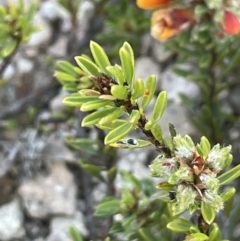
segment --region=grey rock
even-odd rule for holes
[[[34,66],[33,62],[25,58],[19,58],[16,60],[17,66],[17,70],[19,74],[23,74],[31,72],[33,70]]]
[[[105,183],[100,183],[95,186],[97,187],[94,187],[94,188],[91,194],[92,194],[93,199],[96,204],[99,204],[103,199],[106,195],[107,191],[107,187]]]
[[[54,0],[47,0],[42,3],[39,10],[40,14],[46,19],[50,21],[53,21],[57,19],[61,19],[62,21],[62,25],[61,27],[62,31],[69,31],[71,28],[71,18],[69,13],[58,1]]]
[[[142,179],[151,177],[149,176],[150,168],[144,164],[147,162],[147,158],[149,154],[149,151],[152,151],[152,149],[146,148],[142,149],[131,149],[133,150],[121,149],[119,151],[119,156],[120,158],[117,163],[117,167],[119,171],[125,171],[129,172],[137,178],[141,180]],[[123,185],[123,181],[120,175],[118,173],[115,183],[116,190],[120,190]]]
[[[229,99],[229,102],[234,112],[238,114],[239,116],[240,112],[240,86],[238,86],[236,87],[230,91],[228,99]]]
[[[91,18],[94,16],[95,11],[95,7],[93,2],[91,1],[81,1],[78,13],[77,12],[77,17],[79,28],[84,32],[89,29],[89,26]]]
[[[168,100],[172,100],[173,102],[178,104],[181,103],[181,99],[179,96],[180,93],[182,93],[193,99],[197,101],[201,99],[201,94],[198,85],[190,81],[189,81],[182,77],[174,73],[172,69],[168,69],[162,73],[161,78],[161,89],[166,90],[168,94]],[[186,66],[181,66],[181,68],[186,69],[191,69],[191,66],[185,65]]]
[[[22,238],[25,234],[25,231],[23,227],[23,214],[21,209],[20,204],[18,199],[13,200],[13,201],[2,206],[0,206],[0,224],[1,222],[0,229],[0,234],[1,240],[5,241],[9,240]]]
[[[160,63],[162,63],[169,60],[169,59],[173,54],[174,53],[168,50],[166,50],[165,45],[165,44],[154,39],[152,41],[151,47],[152,45],[152,49],[153,57]]]
[[[65,241],[70,239],[69,228],[71,226],[75,226],[81,234],[82,236],[86,236],[88,235],[88,231],[85,225],[85,222],[83,214],[80,212],[76,212],[75,216],[71,218],[61,217],[56,217],[51,220],[50,229],[50,233],[46,240],[49,241]]]
[[[30,37],[30,39],[26,45],[32,47],[38,47],[42,45],[46,44],[50,41],[51,35],[52,34],[51,29],[47,21],[45,21],[43,17],[37,12],[34,16],[33,21],[33,25],[37,27],[40,27],[40,30],[33,33]]]
[[[22,200],[25,208],[27,212],[31,217],[40,219],[49,217],[51,215],[73,215],[76,210],[76,187],[73,176],[63,163],[54,163],[51,168],[51,171],[48,176],[40,175],[33,179],[29,179],[22,183],[19,189],[19,193]]]
[[[68,40],[66,36],[62,36],[58,38],[57,41],[55,41],[53,45],[49,46],[48,51],[48,53],[52,55],[54,57],[65,57],[67,54],[67,46]]]
[[[57,96],[56,96],[52,99],[50,103],[50,107],[51,111],[56,111],[61,112],[65,110],[66,108],[66,107],[62,102],[65,97],[69,95],[70,94],[66,91],[62,89]]]
[[[59,137],[60,133],[59,135],[55,134],[54,134],[50,136],[48,140],[48,144],[45,149],[45,153],[46,161],[49,162],[55,162],[53,161],[62,162],[66,162],[64,161],[70,162],[74,162],[76,159],[74,153],[65,145],[63,140],[63,136]]]
[[[9,80],[10,79],[13,77],[16,71],[13,65],[14,64],[11,64],[7,66],[3,73],[3,79]]]
[[[195,137],[197,138],[199,137],[199,133],[196,127],[193,122],[192,123],[191,117],[187,109],[180,104],[172,103],[174,102],[169,102],[165,111],[159,123],[165,135],[168,135],[169,131],[169,123],[171,123],[175,126],[177,133],[183,135],[187,134],[191,136],[191,137]]]
[[[135,66],[136,64],[135,70],[135,74],[137,78],[141,78],[145,80],[151,75],[156,75],[157,79],[160,75],[160,66],[150,58],[148,57],[141,57],[137,59],[136,58]]]

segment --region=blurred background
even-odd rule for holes
[[[111,193],[111,188],[87,174],[79,164],[80,159],[91,159],[93,163],[101,164],[115,162],[119,170],[129,171],[140,179],[149,177],[148,166],[157,154],[152,148],[133,151],[124,150],[105,152],[99,154],[94,146],[96,140],[102,139],[103,133],[95,128],[81,128],[81,120],[86,115],[75,108],[66,107],[62,103],[63,98],[76,90],[78,84],[62,87],[59,81],[54,76],[57,60],[67,60],[75,65],[74,56],[89,53],[89,41],[93,40],[99,43],[109,55],[112,62],[119,63],[118,50],[125,40],[130,43],[135,53],[136,63],[136,76],[145,79],[153,73],[158,78],[157,90],[167,90],[169,100],[167,109],[160,123],[163,129],[167,131],[169,122],[175,125],[177,133],[191,135],[196,142],[202,134],[193,119],[202,101],[201,92],[198,85],[175,73],[172,69],[178,59],[177,53],[151,37],[149,33],[151,13],[137,8],[133,0],[36,0],[24,0],[24,10],[16,11],[14,21],[20,24],[12,34],[19,37],[22,33],[20,27],[29,28],[23,41],[13,43],[0,32],[0,161],[0,241],[44,241],[64,241],[71,240],[67,229],[73,224],[87,240],[103,240],[106,236],[111,221],[92,217],[95,205],[100,203],[104,195]],[[240,124],[239,120],[240,110],[240,87],[239,83],[222,93],[222,105],[225,111],[234,117],[234,121],[229,121],[221,131],[224,137],[227,131],[228,140],[222,144],[233,144],[234,163],[238,162],[240,155]],[[240,206],[237,202],[229,222],[225,224],[226,235],[230,234],[233,240],[239,240],[240,234],[239,220]],[[21,6],[19,0],[0,0],[1,9]],[[196,112],[190,111],[182,101],[180,94],[189,96]],[[93,141],[89,144],[74,142],[73,137],[88,138]],[[194,64],[181,62],[180,67],[194,72]],[[20,11],[29,13],[24,17],[32,21],[21,20]],[[121,188],[118,181],[112,185],[117,193]],[[4,14],[1,10],[1,22]],[[0,21],[0,29],[4,27]],[[142,136],[139,132],[135,136]]]

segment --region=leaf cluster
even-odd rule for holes
[[[0,26],[1,30],[0,43],[0,59],[6,58],[12,54],[18,47],[22,43],[26,42],[29,38],[31,33],[37,30],[37,28],[33,26],[31,22],[35,13],[36,9],[36,4],[32,3],[27,11],[25,11],[23,1],[21,0],[19,5],[0,6]]]

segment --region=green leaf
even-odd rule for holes
[[[117,120],[113,120],[112,122],[105,124],[100,124],[102,125],[98,124],[100,123],[96,124],[97,127],[103,130],[107,130],[109,131],[114,129],[120,126],[125,123],[127,123],[127,121],[122,119],[115,119]]]
[[[121,139],[114,143],[110,144],[113,147],[120,148],[133,149],[137,148],[141,148],[151,145],[151,142],[139,139],[129,138],[125,138],[127,139]]]
[[[113,225],[112,224],[110,231],[109,229],[109,234],[112,234],[124,232],[124,229],[121,222],[114,222]]]
[[[236,166],[228,171],[224,173],[218,177],[219,181],[220,186],[221,185],[223,185],[227,184],[240,176],[240,164]]]
[[[161,141],[162,141],[163,136],[162,135],[162,130],[160,126],[156,123],[151,127],[151,131],[153,135],[156,139],[156,140]]]
[[[156,124],[154,120],[150,119],[148,119],[148,120],[144,127],[145,130],[150,130],[153,126],[154,125]]]
[[[102,109],[104,110],[98,110],[94,112],[89,114],[82,120],[82,124],[80,124],[84,127],[89,126],[96,124],[105,117],[112,113],[117,109],[117,110],[120,108],[116,108],[112,107],[114,108]]]
[[[117,168],[118,167],[115,166],[111,167],[108,171],[108,179],[110,183],[114,182],[115,179],[118,172]]]
[[[177,135],[175,127],[172,123],[169,123],[169,131],[172,138],[172,139]]]
[[[117,78],[117,81],[119,85],[124,85],[125,80],[124,79],[123,73],[120,66],[116,65],[114,66],[109,66],[106,68],[111,74]]]
[[[126,100],[128,96],[128,91],[126,87],[122,85],[115,85],[111,86],[111,94],[118,99],[122,100]]]
[[[142,96],[144,92],[144,81],[141,79],[137,79],[135,83],[134,87],[132,91],[132,99],[135,100]]]
[[[207,235],[203,233],[196,233],[189,235],[188,238],[189,241],[208,241],[209,240]]]
[[[209,65],[210,67],[210,65],[212,61],[212,54],[208,53],[203,54],[201,57],[200,55],[199,62],[199,66],[202,68],[207,68]]]
[[[98,166],[91,164],[87,161],[83,159],[81,160],[80,161],[80,165],[86,172],[95,177],[100,181],[102,182],[106,182],[105,181],[102,175],[101,176],[101,172],[105,170],[103,167]]]
[[[25,18],[27,22],[31,22],[35,14],[37,9],[37,5],[36,3],[32,3],[29,8],[27,12],[25,13],[24,18]]]
[[[109,144],[116,142],[124,137],[130,132],[133,130],[135,125],[131,123],[125,122],[127,123],[125,123],[110,131],[105,138],[104,142],[106,145]]]
[[[225,69],[223,69],[223,71],[221,73],[220,78],[222,78],[226,76],[227,76],[228,73],[239,63],[240,59],[240,49],[238,49],[235,54],[230,60],[230,61]]]
[[[202,5],[198,4],[198,6],[197,4],[194,10],[194,11],[196,15],[196,16],[201,17],[203,14],[208,13],[209,9],[204,5]]]
[[[191,227],[196,225],[193,224],[193,223],[185,219],[179,218],[177,218],[167,224],[167,228],[175,232],[179,233],[183,233],[188,234]]]
[[[201,205],[201,211],[203,218],[207,224],[208,222],[209,226],[214,220],[216,215],[216,213],[213,207],[207,203],[206,202],[202,202]]]
[[[234,205],[235,196],[234,193],[235,189],[233,188],[231,188],[225,192],[221,194],[221,196],[223,199],[225,203],[224,206],[224,212],[226,216],[229,216],[234,207],[233,205]]]
[[[75,59],[77,63],[81,68],[84,72],[90,75],[98,76],[100,71],[101,71],[99,67],[90,60],[88,58],[80,56],[76,57],[75,58]]]
[[[129,121],[130,123],[135,124],[139,121],[140,117],[140,112],[137,110],[133,110],[130,116]]]
[[[93,101],[98,100],[98,97],[96,96],[82,96],[78,94],[74,94],[76,95],[71,95],[64,98],[63,101],[64,104],[70,106],[79,107],[83,104],[87,102],[89,102]]]
[[[215,223],[214,222],[211,226],[210,230],[209,239],[208,241],[219,241],[220,239],[220,231],[218,225]]]
[[[221,196],[224,202],[228,201],[229,199],[233,197],[236,192],[236,189],[234,188],[230,188],[228,189],[223,192],[222,192],[220,196]]]
[[[124,42],[123,47],[126,51],[127,49],[127,53],[128,52],[131,59],[131,63],[134,67],[134,53],[132,48],[128,42]]]
[[[126,181],[128,188],[130,183],[131,183],[133,188],[134,189],[138,192],[137,193],[141,192],[142,188],[141,182],[133,175],[130,173],[126,171],[121,171],[120,173],[124,181],[125,183]]]
[[[132,89],[133,85],[134,71],[134,64],[132,62],[131,56],[127,50],[123,47],[121,47],[119,53],[121,61],[122,69],[124,77],[130,88]]]
[[[109,74],[109,72],[105,70],[107,66],[111,66],[111,64],[108,57],[103,49],[100,45],[93,41],[92,42],[91,40],[90,45],[91,52],[96,63],[101,69],[104,73]]]
[[[73,241],[83,241],[83,239],[80,233],[76,227],[72,226],[69,227],[69,232]]]
[[[99,217],[108,217],[118,213],[119,211],[120,200],[115,199],[113,200],[108,200],[104,202],[97,206],[97,208],[95,212],[94,211],[94,216]]]
[[[75,69],[74,71],[74,66],[70,63],[66,61],[57,61],[56,65],[56,69],[58,69],[62,70],[67,73],[73,76],[77,75],[76,74]]]
[[[76,76],[75,75],[71,75],[67,73],[59,71],[56,71],[54,74],[54,75],[58,80],[62,81],[66,81],[73,82],[77,80]]]
[[[200,145],[203,156],[205,158],[207,157],[210,151],[211,147],[211,146],[208,140],[204,135],[203,137],[201,137]]]
[[[113,101],[107,100],[102,100],[98,98],[97,100],[90,101],[85,103],[81,105],[80,109],[82,110],[80,111],[89,111],[97,109],[101,107],[106,106],[113,103],[111,102]]]
[[[147,79],[146,84],[144,91],[144,94],[142,99],[141,108],[143,109],[149,104],[153,97],[156,89],[156,76],[152,75]]]
[[[119,118],[122,114],[124,112],[122,108],[115,108],[115,110],[114,110],[110,113],[104,117],[99,121],[99,124],[102,125],[107,124]]]
[[[162,116],[165,110],[167,103],[167,92],[165,91],[161,91],[158,96],[156,101],[155,104],[152,114],[152,118],[150,119],[152,119],[156,122],[161,119]]]
[[[151,231],[150,229],[145,227],[146,228],[140,228],[138,232],[139,232],[141,239],[141,240],[146,241],[157,241],[160,239],[156,237],[153,235],[152,229]]]
[[[4,58],[8,56],[16,49],[17,45],[17,41],[13,40],[10,42],[5,44],[4,48],[2,50],[2,54]]]

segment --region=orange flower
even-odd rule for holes
[[[240,33],[240,18],[239,18],[231,12],[229,11],[225,11],[224,14],[223,22],[222,26],[223,24],[223,29],[227,34],[231,35],[235,35],[239,33]]]
[[[174,36],[184,29],[185,29],[190,26],[189,25],[193,23],[193,10],[188,8],[186,9],[176,9],[169,8],[165,9],[161,9],[153,13],[151,23],[152,21],[151,28],[151,33],[154,38],[163,42]]]
[[[139,8],[146,9],[152,9],[163,6],[171,2],[173,0],[137,0],[137,5]]]

